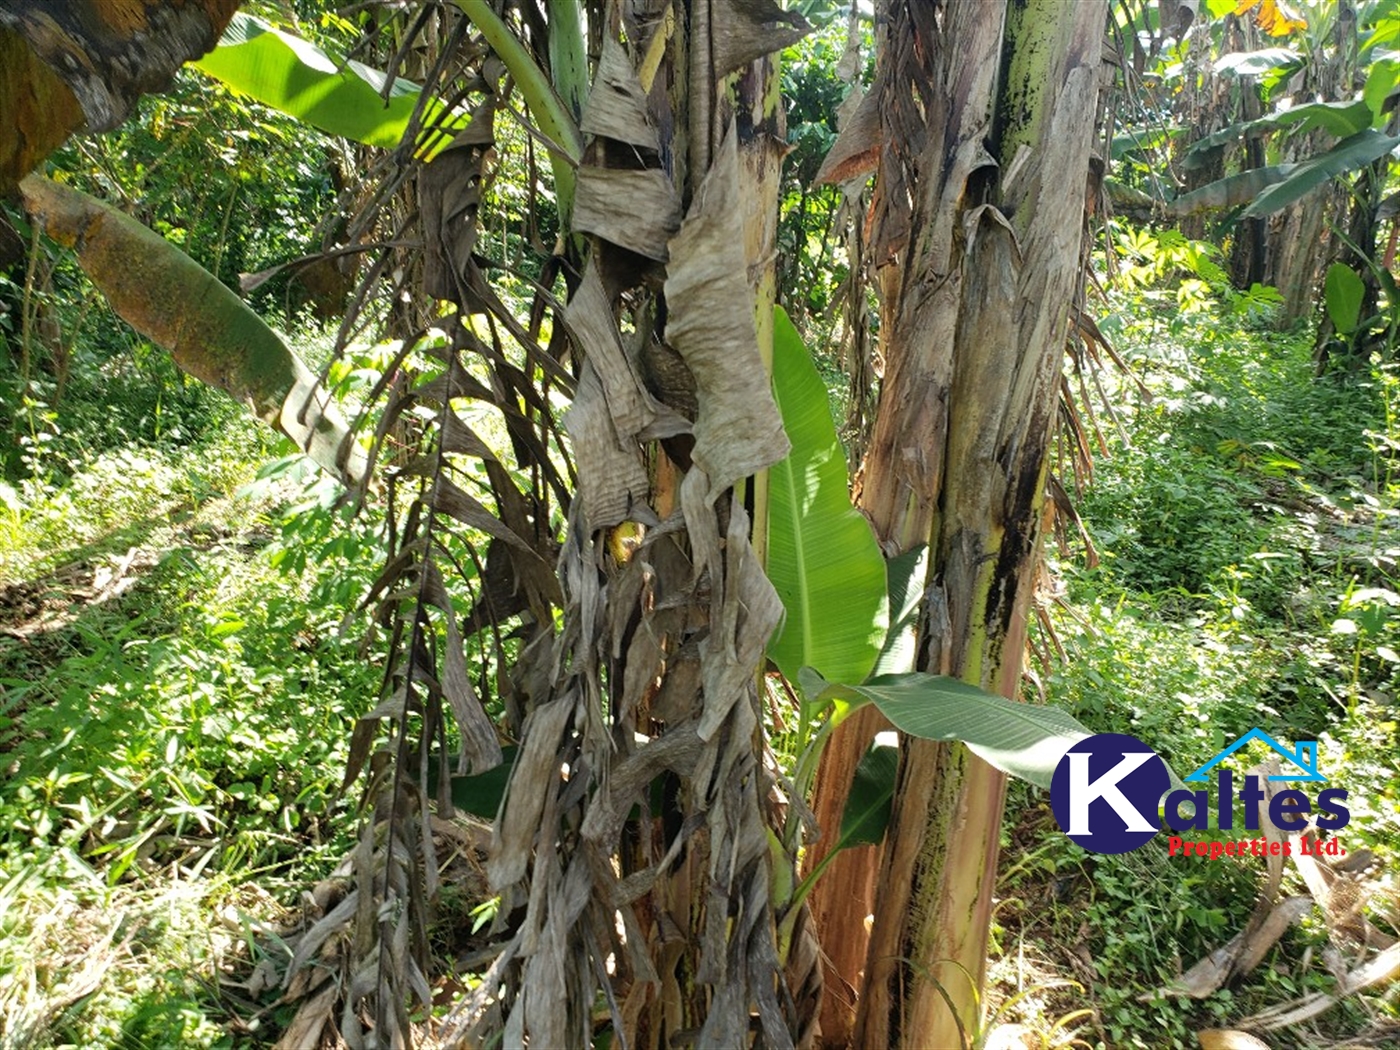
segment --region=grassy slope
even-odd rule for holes
[[[224,1046],[244,1043],[225,1026],[229,1016],[249,1016],[269,998],[256,990],[219,984],[236,967],[247,977],[251,929],[343,854],[354,821],[337,792],[351,720],[377,692],[377,672],[337,630],[374,564],[368,535],[342,527],[313,489],[295,514],[276,511],[277,490],[250,499],[236,494],[271,448],[249,420],[226,419],[196,445],[181,448],[124,446],[77,463],[68,479],[12,495],[0,547],[0,832],[0,1046]],[[279,489],[283,500],[301,487],[291,483]]]
[[[1185,771],[1212,756],[1223,742],[1258,725],[1284,739],[1320,739],[1322,767],[1351,790],[1352,823],[1344,832],[1348,848],[1370,847],[1387,874],[1397,862],[1396,690],[1400,630],[1396,464],[1398,384],[1390,370],[1345,382],[1312,380],[1307,340],[1245,331],[1229,319],[1206,318],[1196,324],[1119,321],[1115,337],[1147,376],[1155,399],[1138,401],[1124,421],[1129,444],[1111,435],[1112,455],[1102,460],[1081,508],[1104,559],[1094,571],[1074,556],[1058,564],[1068,594],[1051,616],[1066,657],[1048,674],[1047,693],[1095,729],[1133,732]],[[1076,1027],[1087,1046],[1196,1047],[1195,1033],[1335,983],[1321,960],[1327,931],[1317,913],[1290,931],[1248,978],[1204,1000],[1137,1001],[1139,993],[1164,985],[1236,933],[1249,917],[1260,882],[1258,865],[1168,858],[1164,836],[1138,852],[1096,858],[1058,835],[1043,795],[1017,786],[1009,806],[993,972],[1001,998],[1054,979],[1078,981],[1087,990],[1034,990],[1007,1011],[1043,1033],[1072,1009],[1094,1011],[1048,1036],[1054,1044]],[[1274,1047],[1326,1046],[1343,1035],[1397,1023],[1394,994],[1347,1001],[1314,1023],[1269,1036]],[[1395,1029],[1356,1045],[1400,1046]],[[1283,892],[1302,892],[1296,872],[1288,871]],[[1396,877],[1382,874],[1392,903],[1396,900]]]

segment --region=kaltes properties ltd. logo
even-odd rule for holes
[[[1071,745],[1057,766],[1051,784],[1051,807],[1062,830],[1075,842],[1096,853],[1120,854],[1145,846],[1166,824],[1170,854],[1212,859],[1291,854],[1293,847],[1288,834],[1302,832],[1312,820],[1317,829],[1332,832],[1348,825],[1345,788],[1320,788],[1315,799],[1299,788],[1267,791],[1260,780],[1321,784],[1328,781],[1317,769],[1317,741],[1302,741],[1290,750],[1256,727],[1184,778],[1184,783],[1209,785],[1213,768],[1253,740],[1262,742],[1282,756],[1284,772],[1264,778],[1250,773],[1237,790],[1232,770],[1220,770],[1213,801],[1208,787],[1170,790],[1171,778],[1164,760],[1146,744],[1129,734],[1097,734]],[[1236,802],[1243,804],[1243,830],[1258,832],[1264,819],[1280,834],[1249,839],[1198,841],[1184,833],[1210,831],[1212,810],[1218,832],[1235,831]],[[1345,854],[1335,836],[1324,842],[1303,836],[1299,841],[1303,853]]]

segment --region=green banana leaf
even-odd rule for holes
[[[1186,131],[1183,126],[1157,126],[1150,129],[1132,130],[1115,135],[1110,141],[1110,155],[1113,160],[1117,161],[1134,152],[1144,152],[1160,149]]]
[[[155,343],[167,349],[180,369],[226,392],[289,437],[320,466],[353,485],[364,479],[367,459],[322,386],[296,354],[234,293],[187,255],[133,218],[82,192],[32,174],[19,183],[25,207],[53,240],[76,251],[78,263],[120,316]]]
[[[503,759],[501,763],[479,774],[467,775],[450,774],[450,796],[456,808],[487,820],[494,820],[498,814],[518,750],[517,746],[504,746],[502,750]],[[441,762],[436,754],[429,756],[428,794],[435,798],[440,788]]]
[[[972,751],[997,769],[1048,789],[1058,762],[1072,744],[1092,734],[1074,718],[1058,708],[1017,702],[984,691],[958,679],[919,672],[876,676],[858,686],[830,683],[807,667],[798,676],[808,703],[820,707],[832,702],[837,707],[832,717],[840,721],[865,703],[874,703],[891,723],[907,734],[929,740],[964,742]]]
[[[872,674],[909,673],[916,666],[919,616],[928,571],[929,557],[927,545],[920,545],[886,562],[888,603],[890,624]]]
[[[1280,126],[1274,116],[1267,116],[1234,124],[1210,133],[1190,145],[1183,158],[1183,168],[1189,172],[1207,166],[1218,151],[1228,145],[1272,132]]]
[[[790,680],[807,665],[837,681],[861,681],[869,674],[880,651],[889,620],[885,563],[868,522],[850,502],[845,455],[832,422],[828,393],[808,351],[784,310],[775,310],[773,390],[792,449],[787,458],[770,468],[768,574],[786,609],[785,622],[769,646],[768,656]]]
[[[1286,179],[1295,166],[1290,164],[1251,169],[1219,179],[1177,197],[1167,205],[1167,212],[1174,216],[1183,216],[1206,210],[1238,207],[1253,201],[1266,189]]]
[[[1400,136],[1386,135],[1367,127],[1324,152],[1297,164],[1284,180],[1264,190],[1241,214],[1241,218],[1257,218],[1274,213],[1330,182],[1333,178],[1361,168],[1384,156],[1400,144]]]
[[[383,97],[388,78],[383,73],[353,60],[335,59],[311,43],[241,11],[235,14],[216,49],[191,64],[238,92],[330,134],[390,150],[400,145],[421,98],[421,88],[411,81],[396,77]],[[434,98],[427,103],[421,125],[430,126],[441,116],[442,104]],[[434,145],[444,144],[451,133],[467,125],[466,113],[447,120],[446,137],[438,136]]]
[[[1319,102],[1298,106],[1275,115],[1273,119],[1280,125],[1295,126],[1296,133],[1303,133],[1318,127],[1339,138],[1347,138],[1371,126],[1373,119],[1372,109],[1364,101],[1358,100],[1350,102]]]
[[[1400,81],[1400,58],[1386,57],[1373,62],[1367,76],[1362,97],[1372,116],[1372,126],[1378,129],[1383,128],[1386,120],[1385,104]]]
[[[883,840],[889,821],[898,767],[898,749],[892,741],[880,738],[885,736],[894,737],[892,733],[878,735],[857,765],[843,812],[839,836],[831,852],[862,845],[877,845]]]
[[[1286,69],[1293,70],[1302,66],[1304,59],[1302,55],[1292,49],[1276,47],[1244,52],[1233,52],[1223,55],[1215,61],[1214,68],[1217,73],[1240,76],[1257,76],[1278,69]]]
[[[1194,142],[1183,157],[1183,166],[1187,171],[1206,166],[1216,152],[1228,145],[1253,137],[1258,137],[1286,127],[1296,135],[1321,127],[1338,138],[1347,138],[1373,125],[1374,113],[1366,101],[1358,100],[1350,102],[1310,103],[1277,113],[1238,123],[1216,131]]]
[[[791,896],[791,906],[779,930],[780,948],[790,942],[797,917],[798,906],[806,899],[825,871],[840,853],[846,849],[866,845],[877,845],[883,840],[891,818],[894,791],[898,770],[898,747],[881,733],[862,757],[854,773],[851,789],[846,799],[839,833],[836,840],[818,864],[810,870]]]
[[[1326,274],[1324,286],[1324,296],[1327,313],[1337,332],[1343,336],[1351,335],[1358,327],[1365,290],[1363,279],[1346,263],[1336,262],[1331,265]]]

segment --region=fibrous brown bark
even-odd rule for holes
[[[941,5],[884,0],[876,20],[886,28],[877,73],[882,129],[870,242],[876,264],[885,266],[882,335],[885,374],[861,486],[861,500],[888,554],[927,542],[932,556],[922,627],[920,667],[1016,696],[1046,481],[1046,452],[1056,409],[1067,313],[1080,271],[1085,195],[1100,84],[1099,55],[1107,4],[945,2]],[[960,746],[905,741],[890,830],[871,907],[827,908],[823,943],[864,939],[864,915],[874,913],[852,1046],[958,1046],[971,1038],[985,957],[1003,790],[1003,778]],[[836,887],[843,895],[859,893],[859,873]],[[851,735],[846,744],[858,756],[869,741]]]
[[[766,0],[628,0],[608,6],[597,86],[582,115],[589,136],[578,175],[576,226],[590,236],[586,268],[562,318],[581,377],[565,420],[580,481],[561,557],[562,629],[538,645],[540,692],[531,697],[520,751],[487,870],[520,924],[479,999],[463,1008],[467,1029],[508,1045],[579,1046],[593,1043],[597,993],[607,1000],[614,1031],[629,1046],[799,1044],[809,1041],[821,979],[808,934],[782,959],[775,932],[789,902],[793,862],[773,833],[779,810],[759,726],[758,671],[782,609],[749,532],[752,516],[762,515],[762,485],[748,479],[782,457],[788,446],[766,377],[764,346],[772,313],[777,179],[785,139],[771,51],[802,33],[803,25]],[[658,205],[638,209],[639,192]]]

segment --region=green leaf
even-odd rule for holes
[[[857,766],[843,812],[839,837],[831,852],[862,845],[877,845],[883,840],[889,821],[898,766],[898,749],[891,740],[880,738],[895,736],[891,733],[878,735]]]
[[[805,666],[813,667],[832,680],[860,681],[868,675],[880,651],[889,618],[884,560],[866,518],[851,505],[844,452],[833,425],[827,390],[803,342],[783,309],[775,310],[773,390],[792,449],[787,458],[770,468],[768,574],[786,609],[786,621],[770,645],[768,655],[790,680]]]
[[[1372,123],[1372,111],[1365,101],[1346,102],[1323,102],[1301,105],[1274,115],[1272,119],[1279,125],[1296,125],[1295,132],[1300,134],[1316,128],[1321,128],[1339,138],[1346,138],[1370,127]]]
[[[872,674],[904,673],[914,670],[917,653],[917,634],[919,615],[928,568],[928,549],[926,545],[920,545],[886,562],[888,602],[890,625]]]
[[[1256,137],[1276,130],[1278,126],[1274,118],[1270,116],[1237,123],[1218,130],[1194,142],[1183,157],[1183,167],[1188,171],[1207,166],[1218,151],[1228,145],[1243,141],[1249,137]]]
[[[1380,6],[1389,8],[1389,10],[1383,11],[1378,8],[1372,15],[1374,19],[1373,28],[1360,45],[1359,52],[1364,58],[1367,52],[1373,52],[1376,48],[1400,40],[1400,17],[1397,17],[1397,10],[1393,4],[1384,3]]]
[[[503,762],[479,774],[473,775],[452,775],[450,791],[453,804],[459,809],[487,820],[494,820],[497,816],[508,782],[518,748],[513,746],[504,746],[502,750]],[[440,773],[440,765],[435,754],[429,758],[429,793],[435,796],[437,791],[437,780]]]
[[[328,133],[382,148],[396,148],[402,140],[421,95],[420,86],[399,77],[389,86],[387,103],[382,93],[388,79],[383,73],[354,61],[335,59],[305,40],[274,27],[250,14],[235,13],[217,48],[192,64],[236,91]],[[432,99],[422,120],[429,126],[442,106]],[[466,125],[465,114],[452,122],[455,129]]]
[[[1362,278],[1345,263],[1337,262],[1330,266],[1325,277],[1324,294],[1327,313],[1336,331],[1342,335],[1349,335],[1355,331],[1358,325],[1365,288]]]
[[[1070,746],[1092,734],[1075,719],[1060,709],[1011,701],[954,678],[917,672],[873,677],[862,685],[827,684],[818,690],[816,675],[804,676],[809,699],[818,703],[843,700],[853,708],[872,702],[901,731],[927,740],[960,741],[994,767],[1048,789],[1056,765]]]
[[[1296,165],[1284,180],[1266,189],[1241,214],[1241,218],[1254,218],[1272,214],[1330,182],[1335,177],[1362,168],[1384,156],[1400,144],[1400,136],[1385,135],[1369,127],[1324,152]]]
[[[1110,144],[1111,158],[1116,161],[1131,153],[1138,152],[1145,152],[1161,148],[1173,139],[1180,136],[1186,129],[1179,126],[1173,126],[1128,131],[1114,136]]]
[[[1362,97],[1372,116],[1372,126],[1379,129],[1384,126],[1386,119],[1383,106],[1400,80],[1400,60],[1392,56],[1374,61],[1369,70]]]
[[[1302,66],[1303,58],[1299,53],[1287,48],[1265,48],[1256,51],[1234,52],[1221,56],[1215,63],[1215,72],[1222,74],[1241,76],[1256,76],[1277,69]]]
[[[1286,164],[1252,169],[1218,179],[1179,196],[1169,203],[1167,211],[1174,216],[1188,215],[1205,210],[1237,207],[1255,200],[1265,189],[1286,179],[1295,166]]]
[[[1310,103],[1277,113],[1228,126],[1203,137],[1191,145],[1182,160],[1185,170],[1196,170],[1209,164],[1217,153],[1226,146],[1271,133],[1287,126],[1293,134],[1301,134],[1320,126],[1340,139],[1352,136],[1370,127],[1372,120],[1371,110],[1363,100],[1354,102]]]

